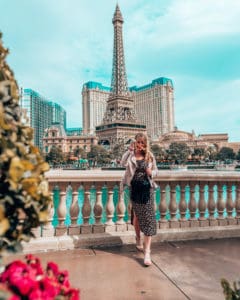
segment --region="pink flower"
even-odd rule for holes
[[[60,296],[64,300],[79,300],[79,290],[71,288],[68,277],[68,273],[66,270],[60,271],[57,264],[53,262],[49,262],[47,265],[46,272],[44,273],[39,259],[31,254],[25,256],[25,258],[27,263],[17,260],[7,265],[4,272],[0,276],[0,291],[2,291],[8,295],[8,300],[19,300],[23,299],[34,300],[53,300]]]
[[[53,277],[53,276],[57,277],[59,272],[58,265],[56,263],[52,262],[48,262],[46,272],[47,270],[47,274],[49,277]]]

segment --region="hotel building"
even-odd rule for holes
[[[38,147],[42,150],[43,147],[42,140],[44,134],[44,130],[49,127],[54,123],[59,123],[66,129],[66,113],[64,109],[58,104],[48,100],[35,91],[31,89],[23,89],[21,92],[20,102],[20,106],[22,110],[24,120],[26,120],[28,126],[32,127],[34,130],[34,136],[33,141],[34,145]]]
[[[161,135],[173,130],[175,125],[174,118],[174,89],[172,80],[164,77],[154,79],[151,83],[141,86],[134,86],[129,88],[131,96],[134,101],[134,108],[136,115],[140,122],[146,125],[147,132],[150,139],[155,140]],[[99,125],[102,122],[110,93],[110,87],[103,86],[101,83],[93,82],[88,82],[83,85],[82,93],[83,117],[83,130],[84,134],[95,134],[95,126]]]

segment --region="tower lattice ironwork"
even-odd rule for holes
[[[108,101],[102,124],[96,127],[96,132],[99,138],[100,143],[108,142],[110,146],[117,143],[125,143],[138,132],[146,132],[146,126],[138,123],[134,110],[134,102],[130,94],[128,87],[125,64],[123,40],[122,28],[123,26],[123,17],[117,3],[112,21],[114,28],[113,62],[112,68],[111,91]]]

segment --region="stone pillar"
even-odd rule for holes
[[[160,196],[159,209],[160,213],[159,228],[169,228],[169,223],[166,218],[167,210],[166,192],[166,183],[160,183]]]
[[[236,215],[237,224],[240,224],[240,183],[238,182],[236,182],[236,199],[235,203]]]
[[[204,194],[204,190],[205,184],[200,182],[199,185],[199,196],[200,194],[198,206],[199,212],[199,223],[200,227],[205,227],[209,226],[209,220],[207,220],[205,216],[206,210],[206,204]]]
[[[188,206],[190,214],[190,227],[197,227],[199,226],[199,222],[196,218],[196,211],[197,207],[195,199],[195,188],[196,184],[194,182],[190,182],[189,184],[190,188],[190,195],[189,206]]]
[[[228,213],[227,219],[228,225],[236,225],[237,223],[235,218],[233,218],[232,213],[233,213],[234,205],[232,197],[232,183],[228,182],[226,186],[227,188],[227,198],[226,203],[227,215]]]
[[[70,208],[71,224],[68,229],[69,231],[69,235],[79,235],[80,233],[80,227],[77,223],[77,221],[80,209],[79,207],[78,200],[78,191],[73,191],[72,196],[72,203]]]
[[[119,186],[118,193],[118,201],[116,209],[117,209],[117,213],[118,219],[116,223],[117,227],[116,226],[117,231],[126,231],[127,227],[127,226],[124,220],[125,212],[126,208],[124,200],[124,194],[122,193],[120,193],[120,188]]]
[[[180,185],[180,197],[179,208],[181,217],[180,220],[180,227],[185,228],[185,227],[189,227],[190,223],[191,222],[186,219],[187,204],[186,199],[185,188],[186,186],[184,182],[181,182]]]
[[[67,228],[64,223],[64,222],[66,218],[66,211],[67,213],[66,204],[66,187],[60,187],[60,198],[59,205],[57,209],[58,220],[59,222],[58,226],[56,228],[56,236],[64,235],[67,234]]]
[[[95,224],[93,226],[93,232],[96,233],[100,233],[104,232],[104,226],[101,222],[102,215],[103,211],[102,196],[102,189],[101,187],[97,187],[96,196],[96,200],[93,211],[94,211]]]
[[[170,203],[169,208],[171,217],[170,222],[170,228],[176,228],[180,227],[180,225],[176,217],[177,210],[176,193],[176,185],[178,185],[174,182],[170,183]]]
[[[209,188],[208,193],[209,194],[208,199],[208,203],[209,221],[209,225],[212,226],[217,226],[218,224],[218,222],[214,215],[216,207],[216,205],[214,199],[214,189],[215,183],[213,182],[209,182],[208,185]]]
[[[218,216],[217,221],[218,219],[218,224],[219,226],[223,226],[227,225],[227,221],[224,217],[223,215],[224,211],[226,204],[225,206],[224,193],[224,184],[226,183],[219,183],[218,186],[218,197],[217,202]]]
[[[114,208],[115,210],[113,199],[113,189],[114,188],[110,187],[108,189],[108,196],[106,208],[106,216],[107,218],[105,231],[108,232],[115,231],[115,225],[112,219],[114,215]]]
[[[81,233],[83,234],[87,234],[92,232],[92,227],[89,223],[89,221],[91,213],[90,194],[91,196],[90,190],[86,187],[85,186],[84,195],[84,201],[82,209],[83,223],[81,226]]]
[[[49,216],[48,219],[47,223],[43,225],[42,230],[42,232],[41,236],[44,237],[50,237],[54,236],[54,232],[55,230],[52,224],[54,212],[53,201],[53,192],[51,192],[52,203],[49,204],[48,211]]]

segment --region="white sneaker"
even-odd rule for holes
[[[146,266],[150,266],[152,263],[150,254],[150,250],[145,251],[147,250],[145,250],[144,257],[144,265]]]

